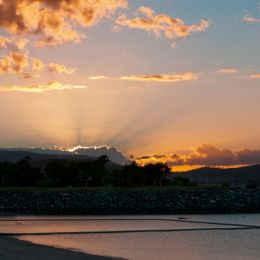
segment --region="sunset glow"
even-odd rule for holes
[[[209,1],[205,0],[173,0],[157,1],[103,0],[97,1],[79,0],[75,1],[25,0],[1,0],[0,6],[0,147],[62,147],[66,150],[73,152],[79,149],[97,148],[114,149],[124,155],[126,159],[133,158],[141,165],[151,162],[164,162],[169,164],[173,170],[180,171],[206,166],[235,167],[260,163],[260,123],[259,119],[260,103],[260,62],[258,52],[260,41],[260,13],[258,1],[230,0]]]

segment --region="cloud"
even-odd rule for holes
[[[241,150],[236,153],[237,157],[237,161],[241,164],[259,164],[260,162],[260,150],[256,150],[245,149]]]
[[[46,70],[46,67],[48,67],[48,71],[52,73],[61,73],[70,75],[75,72],[75,68],[68,67],[62,64],[50,63],[49,65],[45,65],[40,59],[34,57],[30,58],[27,51],[22,51],[18,49],[11,46],[9,52],[5,55],[0,58],[0,75],[9,74],[15,74],[24,78],[30,78],[38,75]],[[0,38],[0,47],[1,45],[9,44],[9,42],[5,43],[5,40]]]
[[[233,68],[225,68],[218,70],[217,73],[230,74],[234,74],[239,72],[237,69]]]
[[[0,36],[0,50],[4,51],[2,56],[0,58],[0,75],[7,74],[17,74],[25,78],[29,77],[28,70],[30,66],[30,64],[28,55],[28,51],[23,50],[27,44],[27,40],[22,38],[17,39],[13,38],[3,37]]]
[[[53,63],[46,65],[38,59],[34,58],[29,58],[29,52],[23,51],[29,42],[33,45],[39,47],[50,46],[67,43],[67,42],[80,43],[85,36],[79,29],[81,27],[89,27],[93,26],[103,19],[108,18],[119,8],[127,8],[128,4],[127,0],[100,0],[96,1],[90,0],[0,0],[0,31],[6,35],[0,37],[0,51],[5,50],[6,53],[0,57],[0,74],[2,75],[7,73],[16,74],[25,78],[30,78],[34,76],[38,76],[47,67],[50,72],[73,74],[75,69],[66,66],[61,64]]]
[[[4,56],[0,61],[0,75],[6,74],[7,73],[14,74],[18,74],[24,76],[22,77],[27,77],[27,72],[26,72],[29,66],[28,55],[28,53],[23,53],[15,51],[10,51],[8,55]]]
[[[23,38],[11,37],[4,37],[0,35],[0,51],[5,49],[11,51],[20,51],[24,49],[28,43],[28,39]]]
[[[235,155],[231,150],[227,149],[219,149],[213,146],[214,145],[205,144],[196,148],[192,154],[186,158],[186,163],[189,165],[207,165],[212,166],[217,165],[224,166],[233,165],[236,163],[236,159]]]
[[[6,37],[1,37],[0,35],[0,50],[7,48],[7,47],[11,41],[10,40],[10,39]]]
[[[124,14],[120,15],[116,21],[115,30],[119,30],[123,27],[127,27],[133,29],[139,29],[144,30],[153,34],[157,38],[164,37],[170,40],[174,40],[173,46],[174,48],[176,44],[175,40],[182,38],[185,38],[196,32],[200,32],[204,31],[210,27],[210,21],[206,20],[202,20],[197,24],[187,25],[182,19],[178,18],[174,18],[166,14],[160,14],[156,15],[154,10],[148,7],[141,6],[137,11],[137,16],[131,19],[130,19]]]
[[[81,89],[83,89],[88,88],[85,86],[76,85],[68,84],[64,84],[57,82],[51,82],[47,84],[38,84],[26,86],[12,85],[14,86],[0,86],[0,91],[7,92],[13,92],[11,91],[20,92],[29,92],[40,93],[48,91],[59,90]]]
[[[46,66],[40,59],[32,57],[31,59],[29,56],[29,52],[24,49],[28,43],[28,40],[23,38],[17,38],[0,37],[0,51],[3,50],[4,54],[0,58],[0,75],[7,74],[15,74],[24,78],[30,78],[38,75],[46,69]],[[66,66],[62,64],[49,63],[48,67],[48,71],[52,72],[68,74],[74,74],[75,69]]]
[[[100,75],[96,76],[92,76],[88,78],[91,80],[96,80],[107,79],[107,77],[105,76]]]
[[[49,63],[48,68],[49,72],[55,72],[61,74],[61,73],[70,75],[74,74],[75,70],[74,68],[68,67],[62,64]]]
[[[15,71],[19,73],[23,71],[24,71],[25,68],[29,67],[28,56],[28,54],[27,53],[11,52],[10,55],[13,62],[13,67],[14,71]]]
[[[15,42],[16,46],[19,50],[23,50],[25,48],[29,41],[28,39],[18,38],[20,39],[16,39]]]
[[[215,166],[230,167],[240,165],[245,165],[260,164],[260,150],[256,150],[244,149],[237,151],[233,151],[229,149],[220,149],[212,145],[208,144],[204,144],[191,150],[191,152],[186,154],[155,154],[136,158],[137,163],[143,165],[149,163],[154,163],[159,162],[168,163],[170,166],[175,167],[187,166],[192,167],[196,166],[200,167],[205,166]]]
[[[137,75],[125,76],[121,77],[122,80],[137,81],[148,81],[165,82],[174,82],[185,81],[196,80],[199,78],[198,75],[195,74],[191,72],[185,72],[187,73],[177,74],[164,74],[146,75]]]
[[[258,74],[254,74],[250,75],[250,78],[253,79],[260,79],[260,73]]]
[[[43,72],[45,69],[45,65],[40,59],[34,58],[33,57],[32,66],[32,70],[38,73]]]
[[[248,14],[243,17],[243,21],[249,23],[260,23],[260,18],[257,18]]]
[[[38,37],[36,46],[40,46],[62,44],[70,41],[79,43],[84,36],[82,33],[78,32],[76,26],[89,27],[94,25],[104,18],[106,18],[115,11],[120,8],[126,8],[129,3],[125,0],[100,0],[98,1],[88,0],[9,0],[1,0],[0,5],[0,28],[12,34],[19,35],[24,35]]]
[[[148,163],[155,163],[159,162],[166,163],[172,166],[181,165],[185,165],[185,161],[184,157],[176,154],[152,154],[154,155],[149,155],[143,156],[136,158],[137,163],[143,165],[147,164]]]
[[[68,150],[70,152],[82,155],[85,155],[93,157],[99,157],[103,155],[107,155],[110,160],[117,163],[122,165],[130,162],[123,153],[114,147],[105,146],[104,144],[104,146],[100,146],[88,147],[78,146]]]

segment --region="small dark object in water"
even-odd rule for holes
[[[182,217],[177,218],[180,220],[184,220],[188,218]]]

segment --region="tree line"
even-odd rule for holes
[[[33,167],[30,156],[13,163],[11,162],[0,162],[0,186],[3,187],[102,187],[106,186],[115,187],[146,187],[144,186],[158,187],[171,185],[190,186],[189,180],[181,177],[177,177],[172,180],[169,180],[170,168],[167,164],[162,163],[148,164],[144,166],[140,166],[133,162],[132,164],[119,167],[115,169],[109,169],[107,165],[109,161],[107,156],[102,156],[94,160],[79,160],[55,159],[49,162],[43,169],[38,167]]]

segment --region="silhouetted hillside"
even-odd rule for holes
[[[245,184],[249,182],[255,182],[259,184],[260,184],[260,165],[255,165],[251,166],[241,167],[239,168],[225,169],[209,167],[206,167],[193,170],[182,173],[174,174],[174,177],[179,176],[181,176],[187,178],[192,182],[195,182],[199,184],[205,183],[208,184],[218,183],[241,184]]]
[[[118,150],[114,147],[102,146],[84,147],[78,146],[68,150],[61,150],[53,148],[0,148],[0,161],[6,160],[9,161],[14,162],[23,158],[24,158],[24,155],[29,156],[34,160],[40,160],[48,158],[61,159],[61,158],[70,159],[70,158],[75,159],[79,158],[81,159],[94,158],[98,158],[101,156],[106,155],[110,161],[120,165],[130,164],[132,161],[127,158],[122,152]]]
[[[75,161],[84,160],[91,161],[96,159],[95,157],[91,157],[86,155],[73,154],[68,152],[46,153],[40,152],[34,152],[22,150],[0,150],[0,162],[8,161],[9,162],[16,162],[26,157],[30,157],[31,159],[31,163],[33,167],[44,168],[52,161],[55,160],[61,160],[63,159]],[[108,169],[109,168],[116,168],[120,167],[120,166],[113,162],[109,161],[107,164]]]
[[[253,183],[260,184],[260,165],[249,166],[245,167],[228,169],[223,169],[211,167],[206,167],[181,173],[177,173],[171,174],[168,165],[161,164],[153,165],[147,165],[143,167],[134,164],[122,166],[108,160],[104,164],[104,176],[102,176],[102,185],[112,185],[120,187],[156,186],[165,185],[174,185],[187,186],[192,183],[203,184],[244,184]],[[16,179],[17,175],[21,181],[15,181],[15,185],[19,185],[25,179],[29,180],[39,173],[43,174],[40,178],[46,173],[48,166],[57,164],[57,169],[53,170],[53,174],[60,173],[59,178],[64,178],[66,171],[73,176],[75,172],[82,173],[81,166],[93,178],[97,175],[100,170],[99,159],[85,155],[61,151],[54,152],[47,150],[45,154],[42,149],[40,152],[28,150],[16,150],[0,149],[0,165],[2,161],[2,170],[0,172],[0,181],[6,179],[5,183],[9,183],[6,177]],[[71,183],[72,186],[85,184],[79,180],[75,185]],[[69,179],[65,184],[70,185]],[[23,174],[19,177],[19,172]],[[27,156],[29,158],[24,160]],[[3,162],[10,162],[9,164]],[[29,173],[31,170],[31,176]],[[23,166],[23,164],[28,166]]]
[[[22,151],[14,150],[15,151],[6,150],[0,150],[0,161],[4,161],[15,162],[22,159],[27,156],[31,158],[33,162],[34,161],[45,160],[64,159],[73,159],[71,160],[78,159],[92,159],[93,161],[93,157],[86,156],[82,155],[78,155],[65,153],[58,154],[40,153],[36,152],[24,151],[20,150]]]

